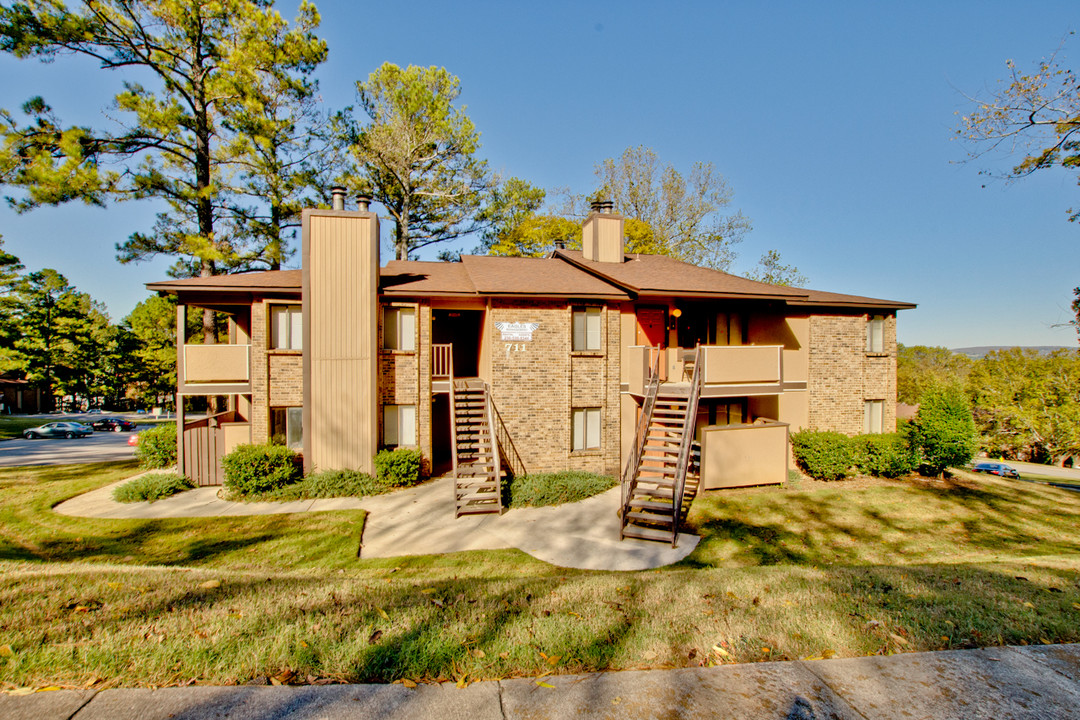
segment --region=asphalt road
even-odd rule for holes
[[[63,438],[30,440],[19,438],[0,442],[0,467],[54,465],[124,460],[134,458],[135,448],[127,444],[129,437],[134,433],[105,431],[92,433],[89,437],[68,439]],[[43,423],[49,420],[43,419]]]

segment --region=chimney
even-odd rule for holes
[[[369,195],[362,194],[357,196],[356,200],[357,204],[357,210],[360,212],[369,212],[370,203],[372,199]]]
[[[624,262],[624,217],[613,212],[613,202],[609,200],[598,200],[591,203],[592,211],[583,224],[582,233],[583,256],[587,260],[599,262],[620,263]]]
[[[304,468],[348,469],[374,473],[372,459],[379,448],[378,364],[379,360],[379,217],[373,212],[345,210],[345,189],[332,187],[332,209],[305,209],[302,213],[302,270],[303,354],[302,363]]]

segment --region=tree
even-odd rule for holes
[[[804,286],[807,282],[807,278],[801,274],[795,266],[782,263],[779,251],[774,249],[765,252],[761,257],[756,268],[745,276],[750,279],[775,285],[786,286]]]
[[[16,319],[19,335],[15,342],[15,348],[22,358],[28,379],[39,382],[54,395],[72,394],[90,397],[95,386],[94,380],[107,337],[109,322],[102,305],[71,286],[66,278],[55,270],[47,269],[29,273],[20,281],[17,291]]]
[[[230,182],[239,162],[264,138],[259,134],[254,142],[240,141],[229,128],[229,117],[251,117],[253,87],[264,83],[288,87],[292,73],[304,74],[325,58],[326,44],[313,35],[319,17],[313,5],[302,3],[296,29],[289,30],[269,0],[85,0],[77,13],[52,0],[29,0],[0,9],[0,48],[19,57],[50,59],[61,53],[73,53],[97,60],[104,69],[138,68],[157,80],[157,90],[129,81],[115,98],[115,107],[129,119],[114,133],[97,133],[85,128],[62,128],[42,99],[34,99],[24,107],[36,122],[22,129],[6,114],[4,181],[28,190],[20,207],[54,204],[78,198],[101,205],[109,199],[160,199],[170,208],[159,215],[152,233],[136,233],[117,248],[121,262],[132,262],[160,253],[178,258],[174,274],[210,276],[253,261],[243,246],[246,229],[237,222]],[[118,161],[123,172],[101,170],[105,160]],[[212,336],[210,315],[205,318],[207,338]]]
[[[409,253],[426,246],[454,239],[479,228],[476,217],[489,184],[486,162],[477,157],[480,135],[462,107],[453,105],[460,93],[459,80],[444,68],[410,66],[404,69],[386,62],[364,81],[357,83],[359,102],[371,123],[350,132],[349,139],[358,174],[349,181],[358,192],[366,192],[383,205],[395,221],[394,240],[396,259],[408,259]]]
[[[972,147],[968,155],[973,159],[998,151],[1021,156],[1021,160],[1003,175],[1008,179],[1019,179],[1037,171],[1057,168],[1077,175],[1080,184],[1080,81],[1074,72],[1060,63],[1056,52],[1049,57],[1039,62],[1031,73],[1020,72],[1013,60],[1006,61],[1010,80],[991,93],[972,98],[975,108],[971,114],[963,116],[956,133]],[[1080,334],[1080,288],[1075,288],[1073,309],[1075,316],[1074,325]],[[1075,222],[1080,218],[1080,211],[1069,208],[1068,219]]]
[[[1058,351],[1044,356],[1035,350],[1013,349],[992,352],[973,365],[968,381],[982,444],[992,454],[1013,457],[1025,456],[1034,460],[1062,464],[1069,458],[1080,456],[1080,353],[1073,351]]]
[[[174,296],[152,296],[138,304],[124,320],[122,326],[130,332],[137,342],[134,354],[138,361],[139,371],[133,379],[139,399],[146,404],[159,404],[163,396],[168,396],[175,392],[177,378],[176,359],[176,300]]]
[[[897,365],[897,399],[901,402],[914,405],[919,403],[924,393],[935,386],[958,384],[964,386],[972,363],[968,357],[956,353],[944,347],[906,346],[899,344],[898,348]]]
[[[654,253],[668,255],[687,262],[725,270],[730,266],[735,256],[733,248],[751,228],[751,223],[741,212],[723,213],[732,202],[733,192],[711,163],[695,162],[686,177],[670,165],[661,164],[655,152],[649,147],[627,148],[619,158],[607,158],[597,165],[595,172],[601,183],[597,194],[613,201],[616,209],[629,218],[635,218],[645,223],[651,231],[651,247]]]
[[[14,341],[18,334],[15,320],[16,298],[15,293],[23,267],[17,257],[3,250],[3,239],[0,235],[0,373],[19,368],[21,364],[18,356],[13,347]]]
[[[925,475],[938,476],[948,467],[957,467],[967,464],[974,455],[976,443],[975,427],[970,406],[959,384],[931,388],[924,394],[916,417],[906,427],[907,439],[910,447],[920,454],[920,472]]]

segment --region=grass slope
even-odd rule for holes
[[[1017,643],[1080,641],[1080,552],[1069,530],[1080,518],[1080,497],[1064,491],[987,479],[797,491],[708,494],[696,501],[690,520],[705,534],[699,549],[682,565],[649,572],[625,573],[574,571],[551,567],[514,550],[376,560],[356,560],[354,540],[343,537],[358,516],[346,513],[142,523],[65,519],[48,510],[56,500],[124,474],[104,466],[0,473],[0,649],[0,686],[146,686],[195,682],[225,684],[268,676],[279,682],[472,679],[568,672],[854,655]]]

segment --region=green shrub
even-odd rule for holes
[[[153,469],[171,467],[177,463],[177,428],[175,423],[163,423],[142,431],[138,435],[138,443],[136,447],[136,453],[140,466],[145,469]]]
[[[617,482],[615,478],[582,471],[565,471],[556,473],[533,474],[514,477],[508,487],[509,498],[503,498],[508,507],[547,506],[575,502],[594,496],[614,486]]]
[[[968,463],[974,455],[976,447],[976,429],[967,397],[959,386],[933,387],[924,393],[916,416],[905,429],[909,445],[919,453],[920,462],[919,471],[925,475],[938,476],[948,467],[959,467]]]
[[[918,456],[909,447],[906,439],[898,433],[859,435],[851,439],[854,454],[855,464],[861,473],[877,477],[894,478],[909,474],[915,470],[918,465]]]
[[[827,481],[839,480],[850,476],[855,461],[851,439],[842,433],[830,431],[802,430],[791,435],[791,442],[794,456],[797,464],[806,474],[815,479]]]
[[[114,501],[126,503],[145,501],[152,502],[192,488],[193,484],[189,479],[181,475],[170,473],[150,473],[131,480],[115,488],[112,493]]]
[[[390,492],[393,488],[379,482],[369,474],[347,470],[331,470],[311,474],[299,481],[270,491],[246,495],[238,499],[252,501],[287,501],[307,499],[369,496]]]
[[[254,445],[244,444],[238,446],[222,458],[222,465],[224,473],[224,484],[228,492],[239,495],[248,495],[275,490],[300,480],[302,472],[299,462],[299,456],[287,447],[269,444]]]
[[[374,459],[374,463],[376,470],[376,479],[382,484],[392,487],[408,487],[416,484],[420,481],[421,452],[417,450],[400,448],[393,450],[383,450],[377,453]]]

